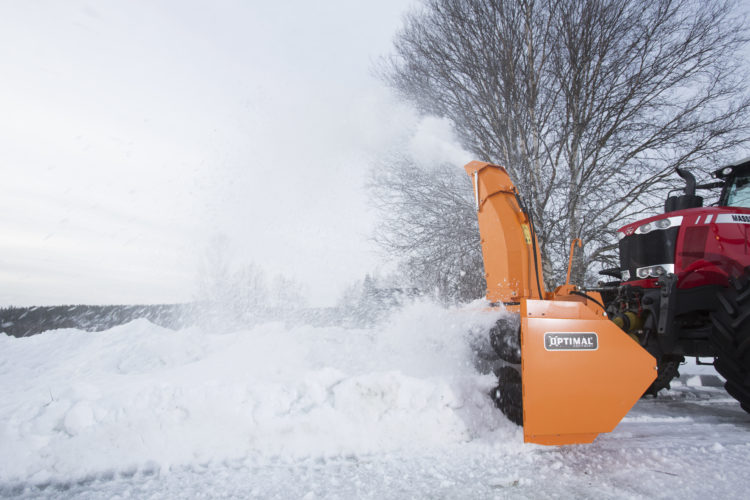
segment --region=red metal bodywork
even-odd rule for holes
[[[674,269],[678,279],[678,288],[687,289],[707,285],[718,285],[727,286],[729,277],[738,276],[745,267],[750,265],[750,209],[735,207],[702,207],[671,212],[640,220],[622,227],[618,231],[626,236],[632,235],[638,227],[662,219],[679,216],[683,217],[675,246]],[[646,288],[654,288],[658,286],[655,278],[628,281],[628,285]]]

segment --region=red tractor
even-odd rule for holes
[[[725,387],[728,393],[738,400],[745,411],[750,412],[750,158],[735,165],[726,166],[712,173],[718,181],[697,186],[695,178],[689,171],[677,169],[677,173],[687,182],[682,195],[667,197],[665,213],[629,224],[619,229],[620,268],[606,270],[601,273],[619,280],[603,284],[601,291],[607,307],[608,316],[658,360],[658,376],[647,392],[654,394],[669,385],[670,380],[678,375],[678,365],[688,356],[712,358],[716,370],[727,380]],[[718,204],[703,207],[703,198],[696,195],[696,189],[722,189]]]

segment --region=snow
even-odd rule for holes
[[[221,497],[246,498],[506,498],[669,498],[742,497],[750,482],[746,473],[750,458],[750,419],[720,387],[694,381],[713,376],[706,366],[683,365],[683,377],[657,398],[642,399],[613,433],[602,435],[591,445],[552,447],[523,444],[521,429],[505,419],[486,397],[495,380],[475,370],[469,345],[496,320],[498,315],[477,309],[446,309],[430,303],[416,303],[401,310],[375,328],[361,329],[267,323],[227,334],[192,328],[174,332],[140,320],[97,334],[61,329],[26,338],[0,337],[0,496],[31,498]]]

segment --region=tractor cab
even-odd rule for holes
[[[735,165],[728,166],[713,172],[713,176],[719,180],[715,185],[723,187],[718,206],[750,208],[750,159],[747,159]]]

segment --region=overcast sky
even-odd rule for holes
[[[424,161],[463,160],[444,121],[418,118],[412,110],[397,101],[372,74],[373,61],[386,52],[412,0],[354,2],[346,0],[265,2],[255,1],[4,1],[0,3],[0,305],[83,303],[152,303],[190,300],[194,295],[197,267],[210,241],[223,234],[237,263],[254,262],[271,274],[283,273],[304,283],[315,304],[332,303],[346,284],[383,265],[369,240],[375,215],[368,210],[363,183],[371,157],[405,142]]]

